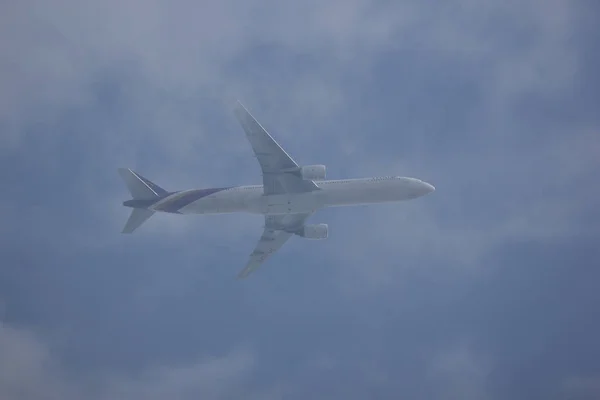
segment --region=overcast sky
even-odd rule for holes
[[[600,399],[600,212],[600,108],[598,3],[590,0],[471,0],[429,1],[307,0],[298,2],[231,0],[216,1],[156,0],[12,0],[0,4],[0,174],[4,188],[0,206],[0,399],[333,399]],[[329,178],[398,175],[417,177],[436,185],[436,193],[406,203],[322,210],[310,222],[330,224],[329,240],[311,241],[293,238],[247,281],[234,280],[261,235],[263,220],[257,215],[190,216],[156,215],[131,236],[119,234],[130,212],[120,204],[129,197],[116,168],[130,167],[168,190],[261,183],[259,166],[230,107],[237,97],[300,164],[326,163]]]

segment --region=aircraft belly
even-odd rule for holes
[[[346,205],[365,204],[374,202],[378,202],[382,201],[382,196],[376,193],[370,192],[343,191],[340,190],[333,193],[329,197],[329,204],[334,205]]]
[[[186,206],[180,210],[181,213],[186,214],[208,214],[217,213],[218,207],[216,202],[214,198],[204,198],[196,201]]]
[[[213,214],[230,213],[243,211],[247,211],[247,205],[246,198],[238,193],[230,191],[225,191],[223,192],[217,193],[198,200],[192,203],[181,210],[182,213],[193,214]]]
[[[311,212],[323,206],[319,196],[314,192],[309,192],[307,193],[274,195],[262,196],[260,203],[261,214],[272,215]]]
[[[384,184],[376,182],[377,183],[368,183],[361,187],[339,187],[326,190],[327,205],[332,206],[355,205],[375,203],[391,202],[405,200],[411,198],[404,187],[392,183]]]

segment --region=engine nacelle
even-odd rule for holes
[[[315,224],[313,225],[304,225],[296,234],[304,238],[317,240],[326,239],[328,236],[328,224]]]
[[[301,167],[299,171],[300,175],[303,180],[321,180],[325,179],[326,175],[326,165],[310,165]]]

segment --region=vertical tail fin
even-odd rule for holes
[[[168,193],[164,189],[128,168],[119,168],[118,171],[125,183],[131,195],[134,200],[149,200],[161,197]],[[131,213],[121,233],[131,233],[140,226],[154,214],[154,211],[143,208],[134,208]]]
[[[164,189],[128,168],[119,168],[118,170],[132,196],[133,199],[150,199],[155,197],[159,197],[167,193]]]

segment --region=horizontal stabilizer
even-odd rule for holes
[[[167,193],[164,189],[128,168],[119,168],[118,171],[125,183],[133,199],[139,200],[140,199],[150,199],[161,196]]]
[[[122,233],[131,233],[135,230],[140,226],[154,214],[154,211],[145,209],[136,208],[132,210],[131,214],[124,227]]]

